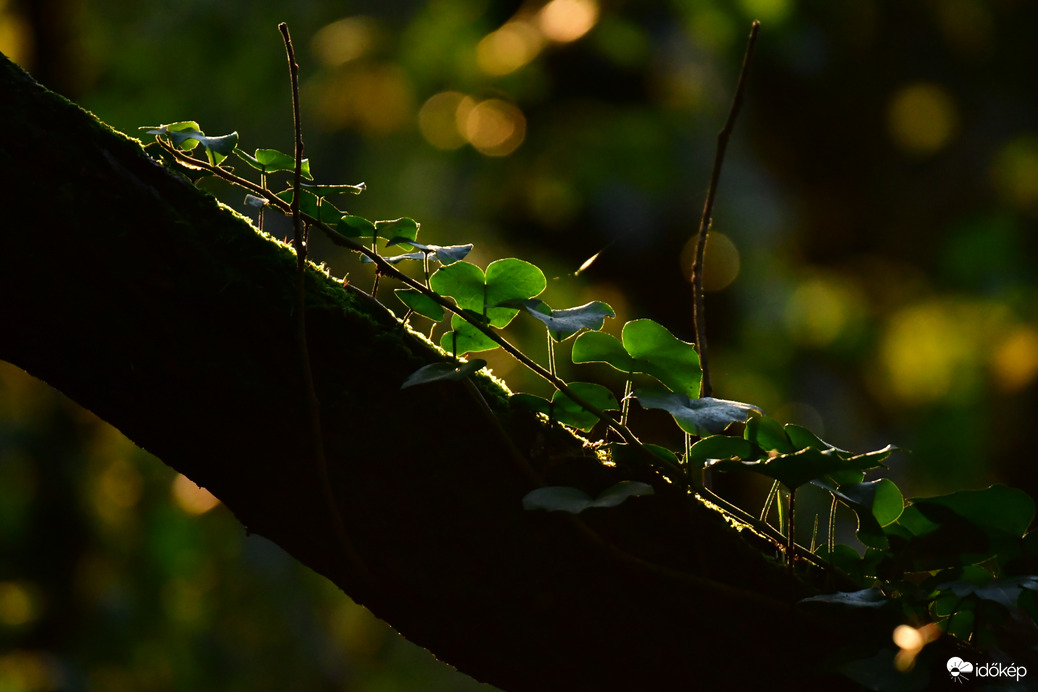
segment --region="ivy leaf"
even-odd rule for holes
[[[818,603],[835,604],[855,608],[881,608],[891,603],[890,599],[877,586],[852,592],[840,592],[813,596],[801,600],[800,603],[814,602]]]
[[[432,298],[416,290],[408,288],[395,289],[395,294],[400,301],[411,310],[420,315],[437,322],[441,321],[445,316],[445,311],[443,307],[435,302]]]
[[[597,330],[602,328],[606,317],[615,317],[615,313],[609,305],[603,302],[595,301],[573,308],[553,310],[545,303],[537,299],[520,301],[521,306],[526,309],[528,313],[545,324],[551,337],[557,342],[564,341],[582,330],[587,329]]]
[[[915,571],[930,570],[978,563],[996,556],[1003,565],[1019,555],[1023,546],[1022,538],[1034,517],[1035,502],[1023,491],[1002,485],[994,485],[984,490],[962,491],[938,497],[912,499],[896,522],[883,528],[900,568]]]
[[[625,373],[639,372],[651,375],[673,391],[692,397],[698,396],[702,374],[698,355],[693,345],[675,338],[666,328],[652,320],[641,319],[626,323],[621,332],[622,343],[609,335],[599,332],[588,332],[579,336],[574,344],[571,356],[574,363],[605,362]]]
[[[761,413],[760,409],[750,404],[709,397],[705,397],[693,399],[683,394],[679,394],[657,388],[639,388],[634,391],[634,395],[644,409],[663,409],[671,414],[680,428],[688,434],[701,437],[719,433],[732,423],[746,421],[752,413]]]
[[[637,481],[622,481],[602,491],[595,499],[578,488],[563,486],[552,486],[536,489],[523,497],[523,507],[527,510],[565,511],[576,514],[590,508],[615,507],[631,497],[655,494],[651,485]]]
[[[344,212],[338,209],[335,205],[305,188],[301,188],[299,208],[300,212],[323,223],[330,225],[338,224],[344,216]],[[280,192],[276,196],[286,203],[291,204],[294,197],[294,188],[289,188]]]
[[[340,216],[336,224],[336,231],[347,238],[359,238],[374,237],[376,232],[375,224],[365,218],[350,214]]]
[[[790,454],[801,448],[793,445],[781,424],[772,418],[761,416],[748,421],[744,434],[745,439],[752,442],[765,451],[773,451],[780,454]]]
[[[282,171],[295,172],[295,161],[294,156],[272,149],[256,149],[254,155],[250,155],[239,149],[235,149],[235,154],[254,168],[266,174]],[[308,179],[312,179],[308,158],[301,161],[301,175]]]
[[[756,445],[742,438],[719,434],[702,438],[691,446],[687,462],[691,468],[700,468],[711,461],[729,459],[749,460],[759,458],[761,451]]]
[[[463,259],[473,248],[473,244],[447,246],[425,245],[415,242],[407,243],[420,251],[412,252],[390,257],[383,258],[394,265],[405,260],[423,260],[428,256],[442,265],[448,265]],[[373,261],[366,256],[361,256],[361,262],[369,263]]]
[[[548,415],[559,422],[588,433],[599,421],[599,417],[588,411],[560,391],[555,391],[551,401],[529,394],[516,394],[512,398],[521,404],[535,411]],[[611,391],[604,387],[594,383],[574,382],[569,384],[569,388],[578,396],[591,405],[602,411],[619,409],[619,404]]]
[[[795,489],[813,480],[819,479],[833,473],[848,471],[859,471],[877,467],[894,449],[889,446],[883,449],[855,456],[840,455],[830,450],[823,451],[812,447],[787,454],[778,454],[767,459],[756,461],[742,461],[724,460],[711,463],[710,467],[722,471],[748,471],[761,474],[780,482],[789,489]]]
[[[413,219],[408,217],[404,217],[392,220],[376,221],[374,224],[376,235],[391,242],[389,244],[407,244],[407,241],[415,241],[421,225]]]
[[[889,542],[882,528],[898,520],[904,509],[904,498],[894,482],[888,479],[880,479],[869,482],[862,482],[836,488],[822,481],[814,480],[814,484],[828,491],[838,500],[853,510],[858,518],[857,536],[866,546],[882,549],[889,548]]]
[[[227,135],[212,137],[207,136],[200,130],[197,121],[183,121],[148,130],[148,134],[152,134],[166,137],[178,148],[185,150],[191,150],[198,144],[202,144],[211,165],[217,166],[236,149],[239,136],[237,132],[233,132]]]
[[[407,378],[401,386],[402,389],[417,385],[440,381],[459,381],[488,365],[486,361],[479,359],[474,359],[461,365],[449,363],[433,363],[422,367]]]
[[[446,333],[441,337],[440,344],[441,348],[458,356],[468,353],[487,351],[498,348],[499,344],[467,321],[457,315],[453,315],[451,321],[452,331]]]
[[[546,280],[542,271],[533,264],[513,258],[492,261],[485,273],[478,267],[468,262],[458,261],[438,269],[430,278],[429,287],[439,294],[453,298],[459,307],[485,316],[493,327],[500,328],[508,325],[518,313],[518,309],[500,306],[511,301],[520,301],[534,297],[543,291],[546,286]]]

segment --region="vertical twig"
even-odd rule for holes
[[[299,207],[300,201],[303,153],[304,149],[300,116],[298,66],[287,24],[283,22],[277,26],[283,37],[290,70],[295,140],[294,152],[295,162],[291,209],[294,231],[294,241],[297,257],[296,325],[298,349],[306,396],[307,418],[309,423],[313,457],[316,463],[320,483],[337,538],[348,559],[369,584],[373,583],[372,575],[350,539],[333,492],[324,446],[319,403],[316,392],[309,355],[305,311],[305,275],[307,259],[307,237]]]
[[[692,279],[694,299],[693,312],[693,323],[696,342],[703,374],[700,390],[700,396],[711,396],[712,392],[708,363],[702,278],[704,256],[708,233],[712,223],[712,211],[727,144],[742,102],[748,68],[755,45],[760,26],[759,21],[753,21],[733,101],[726,121],[717,138],[717,145],[710,180],[698,233],[695,255],[692,270]]]

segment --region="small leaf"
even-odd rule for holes
[[[761,450],[752,443],[742,438],[718,434],[703,438],[692,445],[687,463],[693,468],[699,468],[711,461],[728,459],[749,460],[759,457]]]
[[[867,546],[883,549],[889,547],[889,542],[882,528],[891,524],[899,518],[905,508],[902,493],[890,479],[879,479],[874,481],[857,483],[835,488],[823,481],[815,480],[813,483],[832,493],[834,497],[853,510],[858,518],[858,525],[857,537]]]
[[[789,454],[782,454],[758,461],[734,461],[726,460],[713,463],[709,467],[722,471],[748,471],[758,473],[778,481],[790,489],[795,489],[813,480],[822,478],[828,474],[845,471],[856,471],[874,468],[892,452],[890,447],[865,454],[847,457],[828,451],[821,451],[812,447]]]
[[[852,592],[840,592],[809,597],[801,600],[801,604],[810,602],[834,604],[855,608],[881,608],[891,603],[890,599],[878,588],[875,587]]]
[[[216,167],[235,150],[238,140],[238,132],[233,132],[227,135],[212,137],[206,136],[199,128],[197,122],[191,121],[183,121],[178,123],[169,124],[156,129],[148,130],[148,133],[167,137],[177,147],[184,150],[191,150],[198,144],[202,145],[205,150],[210,163]]]
[[[437,270],[429,279],[430,288],[440,294],[453,298],[459,307],[486,316],[492,326],[498,328],[507,326],[518,313],[518,309],[500,306],[510,301],[524,300],[535,296],[546,288],[546,280],[542,272],[535,265],[513,258],[494,261],[488,266],[485,274],[480,268],[468,262],[458,261]]]
[[[441,337],[440,344],[441,348],[458,356],[470,353],[488,351],[498,348],[499,344],[468,322],[455,314],[451,320],[452,331],[446,333]]]
[[[556,310],[552,310],[544,302],[537,299],[530,299],[521,302],[523,307],[533,316],[545,324],[551,337],[558,342],[564,341],[582,330],[587,329],[597,330],[602,328],[605,318],[610,317],[615,317],[615,313],[608,304],[598,301],[591,302],[578,307]]]
[[[787,454],[795,452],[798,448],[792,444],[780,423],[773,419],[762,415],[748,421],[744,434],[745,439],[749,440],[765,451],[774,451],[780,454]]]
[[[348,214],[340,217],[336,224],[336,230],[342,235],[349,238],[360,238],[373,237],[375,233],[375,225],[367,219],[356,215]]]
[[[294,156],[272,149],[256,149],[254,155],[250,155],[237,148],[234,153],[251,166],[267,174],[280,171],[286,171],[295,172],[295,161]],[[301,163],[301,175],[308,179],[312,179],[308,159],[303,159]]]
[[[691,435],[702,437],[722,432],[728,425],[737,422],[745,422],[753,412],[761,413],[757,407],[744,403],[708,397],[693,399],[685,395],[656,388],[639,388],[634,391],[634,395],[643,408],[667,410],[681,429]]]
[[[693,345],[675,338],[666,328],[652,320],[642,319],[625,323],[622,332],[622,343],[610,335],[600,332],[588,332],[579,336],[574,344],[571,356],[574,363],[605,362],[622,372],[629,373],[639,372],[651,375],[673,391],[692,397],[698,396],[702,374],[698,356]]]
[[[479,359],[475,359],[457,366],[451,363],[434,363],[424,366],[409,376],[401,386],[402,389],[417,385],[440,381],[457,381],[461,380],[486,366],[486,361]]]
[[[416,290],[408,288],[402,288],[395,291],[397,298],[412,311],[436,322],[441,321],[445,316],[445,311],[443,307],[435,302],[432,298]]]
[[[377,236],[392,241],[397,244],[403,243],[409,240],[415,240],[420,228],[420,224],[413,219],[405,217],[392,220],[380,221],[376,221],[374,225]]]
[[[303,187],[300,191],[300,198],[299,209],[301,213],[329,225],[338,224],[345,214],[333,204]],[[289,188],[278,193],[277,197],[288,204],[292,203],[294,196],[294,188]]]
[[[604,508],[617,506],[631,497],[655,494],[651,485],[637,481],[622,481],[602,491],[595,499],[580,489],[566,486],[552,486],[536,489],[523,497],[523,507],[527,510],[565,511],[576,514],[590,508]]]

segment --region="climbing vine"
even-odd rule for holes
[[[546,299],[547,278],[540,268],[519,258],[500,258],[482,267],[467,261],[473,243],[442,245],[419,242],[420,223],[408,217],[371,221],[340,208],[343,196],[363,193],[365,184],[316,184],[308,160],[302,157],[301,131],[296,111],[296,150],[292,155],[272,149],[242,150],[237,133],[209,137],[194,120],[143,128],[155,140],[146,148],[173,169],[193,180],[214,175],[246,191],[246,205],[257,210],[259,228],[270,209],[292,217],[296,228],[294,246],[303,272],[309,233],[316,230],[373,268],[371,295],[376,296],[381,278],[391,278],[401,285],[392,290],[400,322],[414,327],[442,325],[439,343],[445,358],[413,372],[402,387],[467,378],[487,364],[472,355],[500,348],[553,387],[551,397],[514,393],[510,403],[543,417],[545,423],[599,436],[589,444],[605,463],[638,468],[640,480],[624,480],[593,497],[580,488],[554,486],[535,489],[521,501],[528,511],[598,512],[664,487],[677,488],[721,511],[734,523],[770,540],[788,571],[819,578],[819,585],[842,584],[843,590],[806,599],[830,607],[901,609],[903,623],[920,631],[937,631],[978,647],[1001,647],[1022,615],[1032,624],[1038,613],[1038,536],[1029,532],[1035,513],[1034,501],[1022,491],[1000,485],[928,498],[904,498],[894,481],[879,475],[896,448],[889,446],[859,454],[836,447],[802,426],[781,423],[751,404],[712,397],[706,359],[701,282],[694,281],[696,345],[676,338],[664,325],[649,319],[634,319],[616,329],[606,324],[616,313],[605,301],[553,308]],[[710,489],[703,477],[713,473],[752,473],[769,479],[772,487],[760,509],[741,508]],[[685,438],[683,448],[671,449],[644,443],[631,426],[630,407],[634,404],[668,413]],[[622,375],[623,390],[614,391],[598,383],[560,377],[555,346],[572,338],[572,364],[604,363]],[[702,256],[725,145],[740,102],[746,69],[758,27],[755,23],[729,120],[722,129],[702,221],[694,277],[701,276]],[[796,536],[797,495],[809,485],[828,495],[832,508],[809,536]],[[518,318],[543,327],[546,347],[543,363],[511,343],[507,330]],[[837,506],[847,507],[856,519],[858,547],[836,543]],[[258,173],[258,182],[240,176],[226,163],[234,157]],[[416,262],[417,278],[399,268]]]

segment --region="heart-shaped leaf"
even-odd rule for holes
[[[859,471],[877,467],[893,451],[892,447],[860,455],[847,457],[830,451],[821,451],[812,447],[787,454],[781,454],[757,461],[744,461],[722,460],[710,464],[710,468],[722,471],[748,471],[758,473],[778,481],[790,489],[795,489],[813,480],[822,478],[829,474],[846,471]]]
[[[167,137],[177,147],[184,150],[191,150],[198,144],[202,145],[205,150],[210,163],[216,167],[235,150],[238,140],[238,132],[233,132],[227,135],[212,137],[207,136],[200,130],[197,121],[182,121],[177,123],[168,124],[155,129],[149,129],[147,133]]]
[[[642,319],[625,323],[621,334],[622,342],[602,332],[588,332],[579,336],[574,344],[571,356],[574,363],[605,362],[625,373],[639,372],[651,375],[675,392],[691,397],[698,397],[702,373],[698,356],[693,345],[675,338],[666,328],[652,320]]]
[[[719,434],[703,438],[691,446],[687,462],[691,468],[700,468],[712,461],[729,459],[748,460],[759,458],[761,451],[756,445],[742,438]]]
[[[761,413],[760,409],[749,404],[710,397],[693,398],[658,388],[639,388],[634,391],[634,395],[643,408],[667,410],[681,429],[691,435],[702,437],[722,432],[728,425],[737,422],[745,422],[752,413]]]
[[[604,490],[595,499],[578,488],[563,486],[552,486],[536,489],[523,497],[523,507],[527,510],[564,511],[576,514],[590,508],[603,508],[617,506],[631,497],[655,494],[651,485],[637,481],[622,481]]]
[[[395,289],[395,294],[399,300],[411,310],[416,313],[436,322],[441,321],[445,316],[445,311],[443,307],[435,302],[432,298],[416,290],[408,288]]]
[[[904,509],[904,498],[894,482],[888,479],[879,479],[874,481],[857,483],[836,488],[823,481],[815,480],[814,484],[828,491],[838,500],[852,509],[858,517],[858,525],[857,536],[865,545],[876,548],[885,549],[889,547],[889,542],[882,528],[898,520]]]
[[[430,288],[439,294],[453,298],[459,307],[485,316],[493,327],[500,328],[508,325],[519,311],[515,308],[499,306],[513,302],[533,298],[544,290],[547,282],[542,271],[534,265],[514,258],[509,258],[491,262],[485,273],[478,267],[468,262],[458,261],[438,269],[430,278]]]
[[[440,344],[441,348],[458,356],[471,353],[493,350],[499,346],[495,341],[471,324],[457,315],[453,315],[451,321],[452,331],[446,333],[441,337]]]
[[[294,156],[272,149],[256,149],[254,154],[250,155],[238,149],[234,153],[250,165],[266,174],[281,171],[295,171],[295,161]],[[301,173],[304,178],[312,179],[308,158],[301,161]]]

